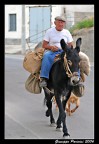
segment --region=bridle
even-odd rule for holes
[[[69,66],[70,65],[72,65],[72,62],[69,60],[67,60],[66,55],[66,54],[65,52],[64,59],[64,64],[63,65],[67,75],[69,76],[67,77],[72,77],[73,75],[73,74],[70,69]]]

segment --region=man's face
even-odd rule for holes
[[[54,24],[56,25],[56,29],[59,31],[63,30],[64,26],[65,26],[65,22],[61,20],[55,20]]]

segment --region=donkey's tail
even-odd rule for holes
[[[51,97],[55,96],[54,95],[54,92],[53,92],[46,87],[43,87],[44,91]],[[45,105],[47,100],[45,96],[44,99],[44,105]]]
[[[48,95],[53,96],[54,96],[54,92],[53,92],[49,89],[47,87],[43,87],[43,88]]]

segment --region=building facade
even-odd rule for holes
[[[63,15],[66,19],[66,28],[68,29],[72,26],[77,22],[81,20],[90,16],[94,16],[94,5],[5,5],[5,44],[8,45],[20,45],[22,40],[22,36],[23,32],[25,35],[25,39],[30,43],[36,43],[41,42],[47,29],[54,26],[54,18],[59,15]],[[24,8],[24,12],[23,10]]]

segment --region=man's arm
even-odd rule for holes
[[[49,42],[44,40],[42,46],[44,48],[48,50],[55,51],[59,50],[58,49],[56,46],[52,46],[48,45],[49,43]]]
[[[46,49],[51,50],[51,46],[47,45],[49,44],[49,42],[44,40],[42,44],[42,47]]]

